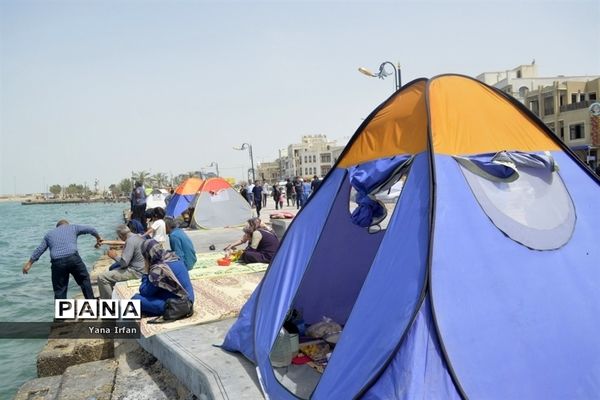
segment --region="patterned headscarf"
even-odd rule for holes
[[[181,284],[167,263],[167,262],[179,260],[179,258],[175,253],[164,250],[160,244],[153,239],[148,239],[142,245],[142,254],[150,263],[148,274],[148,280],[156,286],[166,290],[182,298],[188,295],[185,289]]]
[[[151,266],[152,265],[174,261],[179,260],[179,258],[174,252],[168,251],[163,249],[160,243],[153,239],[148,239],[141,245],[142,254],[146,260],[148,260]]]

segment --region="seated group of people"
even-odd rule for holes
[[[193,268],[196,261],[196,254],[193,244],[184,231],[179,228],[176,221],[170,218],[164,219],[164,211],[155,209],[149,229],[145,232],[140,232],[133,219],[126,225],[119,225],[116,231],[119,241],[100,240],[102,245],[122,245],[123,249],[120,255],[112,248],[106,254],[116,262],[108,270],[98,276],[100,298],[111,299],[114,286],[117,282],[141,278],[140,292],[132,297],[141,301],[142,313],[148,316],[159,316],[164,315],[167,299],[185,295],[193,304],[194,292],[188,271]],[[257,218],[248,220],[242,239],[227,246],[225,250],[232,250],[244,243],[248,243],[239,260],[246,263],[270,263],[279,245],[278,237]],[[172,251],[167,250],[165,244],[166,240],[161,240],[163,227]]]
[[[98,286],[101,299],[111,299],[114,286],[117,282],[141,278],[140,294],[133,297],[142,300],[142,312],[147,315],[162,315],[168,298],[177,296],[182,291],[165,289],[159,282],[150,278],[154,275],[148,273],[156,265],[162,265],[168,267],[178,280],[180,288],[187,292],[188,298],[193,301],[193,292],[188,272],[196,262],[196,253],[193,243],[183,230],[178,227],[176,220],[164,218],[164,209],[156,208],[152,211],[150,227],[144,232],[139,221],[135,219],[130,220],[127,225],[119,225],[116,230],[118,240],[101,240],[100,245],[117,245],[124,246],[120,255],[113,249],[107,250],[107,255],[115,261],[108,270],[98,276]],[[172,251],[166,250],[167,245]]]

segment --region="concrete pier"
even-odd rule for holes
[[[200,325],[190,326],[137,340],[75,339],[50,339],[38,358],[38,378],[24,384],[16,395],[15,400],[47,400],[62,399],[67,400],[88,398],[113,400],[130,399],[140,400],[201,399],[263,399],[254,365],[240,355],[227,352],[218,347],[235,318]],[[186,230],[198,253],[219,252],[228,244],[238,240],[242,235],[241,227],[206,230]],[[94,266],[91,272],[92,284],[96,282],[98,274],[106,270],[112,264],[112,260],[103,255]],[[291,220],[278,220],[275,227],[279,237],[286,230]],[[270,223],[268,215],[276,210],[267,207],[263,209],[263,221]],[[296,212],[295,208],[290,207],[284,211]],[[216,250],[209,250],[212,245]]]

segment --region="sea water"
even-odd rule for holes
[[[22,268],[47,231],[53,228],[58,220],[65,219],[72,223],[94,226],[103,238],[116,239],[115,228],[122,220],[122,211],[129,205],[124,203],[104,203],[49,205],[22,205],[17,202],[0,202],[0,322],[48,322],[53,320],[54,309],[49,252],[48,250],[32,267],[28,275],[22,275]],[[37,355],[47,341],[40,339],[0,339],[0,399],[12,399],[22,383],[37,377],[36,364]],[[81,235],[78,241],[79,252],[89,270],[107,248],[95,249],[96,239],[90,235]],[[71,298],[82,292],[71,276],[67,297]]]

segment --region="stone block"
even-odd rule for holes
[[[43,377],[62,374],[67,367],[74,365],[112,358],[114,354],[114,341],[111,339],[49,339],[47,344],[38,355],[37,362],[38,377]],[[60,327],[55,332],[70,328],[64,327]]]
[[[30,380],[22,385],[13,400],[55,400],[57,396],[62,376],[50,376],[52,377],[47,377]]]
[[[58,395],[56,400],[111,400],[117,366],[116,360],[103,360],[93,362],[71,366],[65,370],[61,383]]]

